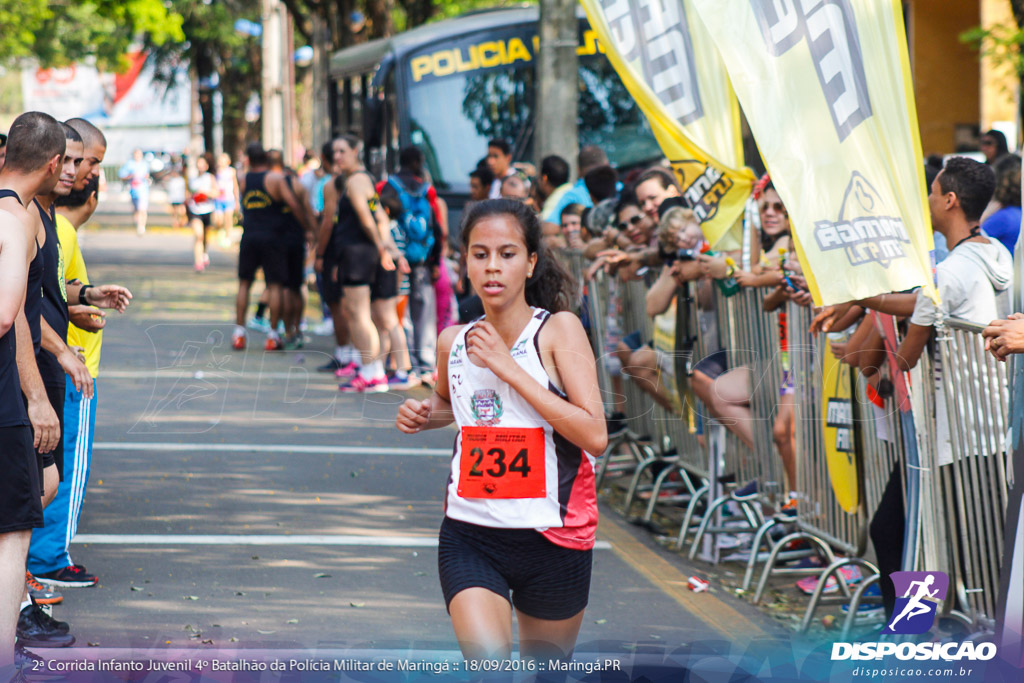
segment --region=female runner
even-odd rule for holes
[[[408,435],[456,423],[461,430],[455,444],[439,541],[439,576],[460,649],[468,659],[507,657],[512,653],[512,609],[518,621],[520,655],[525,658],[568,657],[572,653],[588,599],[597,512],[593,454],[602,454],[607,444],[607,430],[592,351],[579,318],[568,310],[577,287],[571,277],[542,246],[542,230],[537,216],[520,201],[500,199],[481,202],[469,212],[461,234],[470,280],[481,298],[486,315],[470,324],[444,329],[438,340],[438,383],[432,396],[426,401],[407,399],[400,408],[395,425]]]

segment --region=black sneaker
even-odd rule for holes
[[[21,642],[15,642],[14,655],[15,666],[20,669],[26,669],[30,671],[36,671],[42,669],[45,661],[42,657],[31,652],[26,649]]]
[[[68,633],[69,627],[67,623],[55,620],[44,612],[42,608],[36,605],[31,605],[21,610],[17,625],[17,634],[18,642],[25,647],[40,648],[57,648],[68,647],[75,643],[75,638]]]
[[[75,564],[55,571],[35,575],[36,579],[43,584],[67,587],[89,587],[95,585],[98,581],[97,577],[88,573],[84,566]]]
[[[334,356],[326,363],[316,368],[317,372],[331,373],[335,372],[343,367],[341,363]]]

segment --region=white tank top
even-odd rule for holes
[[[584,550],[593,547],[598,517],[594,471],[595,458],[559,434],[526,400],[488,369],[472,364],[465,351],[465,335],[474,323],[468,324],[456,335],[448,359],[449,389],[454,418],[460,432],[455,442],[447,493],[447,517],[491,528],[534,528],[558,546]],[[533,378],[563,399],[565,394],[555,387],[543,366],[539,348],[539,333],[551,313],[535,307],[533,316],[510,351],[514,360]],[[463,455],[464,441],[468,452]]]

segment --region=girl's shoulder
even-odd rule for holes
[[[589,345],[581,320],[576,314],[569,311],[563,311],[550,314],[540,331],[540,344],[546,349],[569,348],[577,348],[581,339]]]
[[[466,326],[467,325],[454,325],[445,328],[439,335],[437,345],[440,352],[448,352],[457,337]]]

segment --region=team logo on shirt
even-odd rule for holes
[[[511,349],[510,354],[513,358],[522,356],[527,354],[527,346],[528,339],[522,339]]]
[[[456,344],[452,349],[450,353],[448,365],[451,366],[457,366],[462,364],[462,360],[459,356],[461,351],[464,347],[464,344]]]
[[[482,389],[474,392],[471,398],[471,411],[477,426],[493,426],[499,423],[503,413],[503,407],[501,399],[497,392],[492,389]]]

